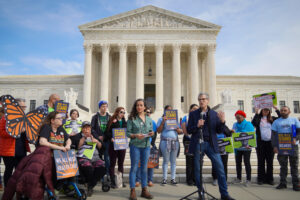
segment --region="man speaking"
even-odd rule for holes
[[[188,132],[192,134],[189,150],[190,153],[194,154],[194,164],[196,184],[198,188],[199,199],[204,200],[203,189],[203,184],[201,179],[200,181],[200,165],[204,164],[201,163],[204,153],[211,159],[212,163],[215,167],[218,178],[219,191],[220,191],[222,200],[235,200],[229,196],[227,189],[227,184],[224,169],[218,148],[218,143],[217,134],[220,133],[229,134],[230,130],[228,128],[225,124],[225,115],[223,111],[218,113],[210,109],[208,105],[209,101],[209,97],[207,93],[200,93],[198,96],[199,105],[199,109],[192,112],[189,115],[188,128],[187,126]]]

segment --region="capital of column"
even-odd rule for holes
[[[126,53],[127,51],[127,44],[123,43],[119,43],[121,44],[118,44],[119,48],[119,51],[122,53]]]
[[[83,46],[85,53],[91,53],[93,48],[93,45],[91,44],[85,44],[87,45],[83,45]]]
[[[215,52],[216,50],[216,44],[208,44],[207,47],[207,51],[210,52]]]
[[[137,53],[144,53],[145,44],[136,44]]]
[[[164,47],[164,44],[158,43],[155,44],[155,49],[158,53],[159,52],[163,51]]]
[[[199,44],[190,44],[190,48],[191,52],[197,52],[199,47]]]
[[[181,49],[182,44],[180,43],[175,43],[172,45],[173,49],[174,54],[175,53],[179,53]]]
[[[106,43],[102,43],[104,44],[101,44],[102,52],[109,52],[110,48],[110,44]]]

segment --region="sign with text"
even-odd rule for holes
[[[150,150],[150,154],[149,156],[147,168],[154,168],[158,169],[159,167],[159,150],[157,148],[153,148],[153,146]]]
[[[128,140],[126,134],[126,128],[116,128],[112,129],[112,130],[114,141],[114,150],[123,150],[128,148]]]
[[[276,92],[269,92],[271,93],[267,93],[256,95],[253,96],[254,103],[254,107],[257,108],[261,109],[266,108],[272,108],[272,107],[277,105],[277,99]]]
[[[228,153],[233,153],[234,151],[233,142],[231,137],[226,137],[228,138],[222,138],[218,139],[219,154],[220,153],[222,155],[226,155]]]
[[[98,145],[94,142],[92,142],[90,137],[88,137],[85,143],[85,144],[82,145],[79,149],[77,153],[77,157],[86,158],[90,160],[92,160],[94,153],[96,149],[96,145]]]
[[[292,139],[293,141],[292,133],[277,133],[278,143],[278,154],[281,155],[291,155],[293,154],[293,150]]]
[[[63,179],[76,176],[79,175],[78,165],[76,156],[75,155],[75,150],[70,150],[66,152],[64,152],[59,150],[55,150],[53,151],[56,169],[57,179]]]
[[[69,103],[61,101],[58,101],[56,102],[54,107],[55,111],[59,112],[63,118],[63,125],[65,122],[67,117],[69,105]]]
[[[165,123],[166,123],[166,129],[169,130],[176,130],[174,129],[178,128],[178,111],[176,110],[165,110],[164,115],[167,119]]]
[[[255,132],[242,132],[240,133],[234,133],[232,134],[233,144],[234,148],[246,148],[244,149],[255,148],[256,146],[256,136]]]

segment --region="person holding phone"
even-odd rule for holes
[[[167,119],[165,115],[158,120],[157,125],[157,132],[162,134],[161,135],[161,139],[159,148],[163,157],[163,163],[162,167],[163,173],[163,179],[161,183],[163,185],[167,184],[167,178],[168,164],[170,160],[171,166],[171,184],[176,185],[177,183],[175,179],[176,177],[176,158],[179,154],[179,147],[180,147],[178,139],[178,134],[183,134],[183,131],[178,123],[177,128],[173,130],[168,130],[166,127],[166,123],[165,123]],[[168,110],[172,110],[171,106],[167,105],[164,109],[165,111]]]

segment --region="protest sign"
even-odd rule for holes
[[[123,150],[128,148],[128,140],[126,134],[126,128],[116,128],[112,129],[112,130],[114,141],[114,150]]]
[[[63,179],[76,176],[79,175],[78,165],[76,155],[75,157],[75,152],[74,150],[70,150],[66,152],[65,152],[58,150],[53,150],[55,163],[56,169],[57,179]]]
[[[166,125],[166,130],[176,130],[174,129],[178,128],[178,111],[176,110],[165,110],[164,115],[167,119],[165,123]]]
[[[278,145],[278,154],[281,155],[291,155],[293,154],[293,150],[292,141],[293,140],[292,133],[277,133]]]
[[[234,148],[244,148],[246,149],[256,147],[256,136],[255,132],[243,132],[239,133],[234,133],[232,134],[233,144]]]
[[[92,160],[93,154],[94,156],[94,152],[96,148],[96,145],[98,145],[94,142],[92,142],[90,137],[89,136],[86,140],[86,144],[85,142],[79,149],[77,153],[77,156],[82,158],[86,158],[90,160]]]
[[[61,101],[57,101],[55,104],[54,108],[55,110],[56,111],[61,114],[61,115],[63,118],[63,125],[65,122],[67,117],[69,105],[69,103]]]
[[[226,155],[228,153],[233,153],[234,150],[232,138],[230,137],[226,137],[228,138],[220,138],[218,139],[219,153],[222,155]]]
[[[254,106],[254,107],[259,109],[268,108],[272,108],[272,107],[277,105],[277,99],[276,92],[269,92],[271,93],[267,93],[256,95],[253,96]]]
[[[148,164],[147,168],[154,168],[158,169],[159,165],[159,150],[156,148],[152,147],[150,150],[150,155],[148,160]]]

